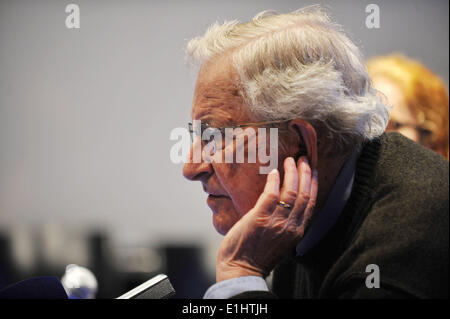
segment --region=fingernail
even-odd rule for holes
[[[275,174],[279,171],[275,168],[271,171],[270,172],[269,174]]]
[[[294,165],[295,165],[295,161],[293,157],[288,157],[286,158],[287,164]]]

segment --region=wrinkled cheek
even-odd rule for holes
[[[233,163],[225,163],[225,155],[226,151],[230,152],[235,155],[236,148],[230,145],[221,151],[220,154],[215,154],[215,159],[213,165],[215,173],[222,186],[227,192],[233,203],[234,209],[240,218],[246,214],[251,209],[252,209],[264,188],[267,177],[267,174],[260,174],[260,166],[265,164],[259,163],[257,155],[255,160],[248,158],[249,150],[246,144],[244,148],[245,154],[243,163],[236,163],[236,156],[231,157]],[[252,153],[256,153],[254,149]],[[230,161],[230,156],[227,160]]]
[[[266,180],[266,175],[259,174],[259,165],[255,164],[236,164],[232,169],[233,179],[234,183],[230,189],[230,193],[240,217],[244,216],[247,212],[253,208],[264,188]]]

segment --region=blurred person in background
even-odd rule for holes
[[[386,131],[396,131],[413,140],[431,149],[449,159],[449,96],[445,85],[441,79],[420,63],[400,54],[391,54],[393,55],[375,57],[368,61],[368,69],[374,87],[385,95],[389,105],[394,106],[390,111],[390,120]]]
[[[248,22],[231,21],[212,25],[204,35],[192,39],[187,46],[187,54],[200,66],[192,102],[191,117],[203,125],[195,133],[189,157],[183,169],[184,176],[191,181],[199,181],[208,195],[207,204],[211,208],[214,227],[224,237],[218,250],[216,262],[216,283],[206,291],[205,298],[448,298],[448,255],[449,163],[441,156],[395,132],[385,133],[389,117],[388,108],[371,84],[361,52],[335,22],[317,5],[286,14],[260,13]],[[265,175],[258,170],[265,165],[258,159],[255,164],[245,153],[243,162],[223,162],[224,151],[236,154],[238,141],[223,139],[223,135],[209,139],[206,132],[222,132],[227,128],[250,127],[263,146],[268,143],[267,135],[261,136],[257,128],[279,127],[278,168]],[[239,147],[250,148],[249,137],[240,141]],[[265,279],[273,269],[272,284],[267,287]],[[202,160],[196,161],[197,150],[202,150]]]

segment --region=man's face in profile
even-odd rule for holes
[[[204,161],[200,163],[186,163],[183,169],[183,175],[190,180],[201,182],[205,192],[209,194],[207,202],[213,213],[213,223],[217,231],[222,234],[226,234],[231,227],[247,212],[252,208],[263,190],[266,180],[266,175],[259,172],[260,163],[247,163],[247,147],[245,146],[245,155],[244,163],[228,163],[216,161],[212,158],[211,164]],[[238,76],[227,60],[219,58],[204,64],[199,73],[195,89],[191,114],[193,120],[200,120],[214,127],[227,127],[238,124],[251,122],[236,85]],[[232,148],[235,152],[236,146],[232,142],[231,145],[224,145],[223,148]],[[198,137],[193,143],[202,143]],[[192,147],[190,156],[192,160]]]

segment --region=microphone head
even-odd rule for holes
[[[67,295],[61,283],[57,277],[51,276],[47,276],[43,277],[39,277],[27,279],[11,285],[1,290],[0,291],[0,299],[67,299]]]
[[[98,289],[98,283],[94,275],[90,270],[85,267],[80,266],[73,264],[71,264],[66,267],[65,273],[61,280],[61,282],[67,294],[70,299],[95,299],[96,294]]]

